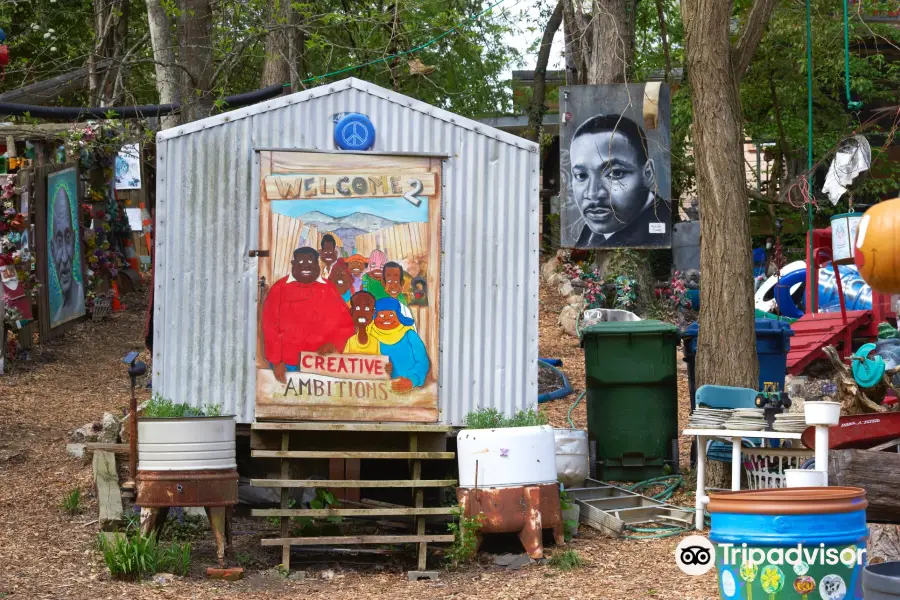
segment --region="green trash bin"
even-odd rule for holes
[[[605,322],[589,326],[582,330],[582,345],[585,352],[588,430],[590,440],[596,443],[597,477],[605,481],[639,481],[663,475],[665,465],[670,464],[673,472],[677,471],[678,414],[676,349],[679,337],[675,325],[653,320],[629,322]]]

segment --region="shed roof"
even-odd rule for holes
[[[199,120],[157,133],[157,141],[162,141],[186,135],[299,103],[310,101],[349,89],[354,89],[405,107],[410,110],[425,114],[435,119],[440,120],[530,152],[538,152],[538,144],[514,135],[403,95],[356,78],[348,78],[334,83],[326,84],[313,88]]]

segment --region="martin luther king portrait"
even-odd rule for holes
[[[650,93],[645,93],[645,84],[622,84],[618,85],[579,86],[564,88],[565,111],[570,116],[561,127],[561,246],[572,248],[670,248],[672,237],[671,188],[669,146],[669,91],[667,86],[658,86]]]

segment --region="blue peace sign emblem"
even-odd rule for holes
[[[336,145],[340,148],[346,150],[366,150],[370,148],[374,145],[375,137],[375,128],[369,119],[364,115],[357,113],[351,113],[342,118],[335,126],[334,137]]]

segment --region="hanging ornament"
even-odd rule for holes
[[[5,32],[1,27],[0,30],[0,43],[2,43],[6,41],[7,36]]]

